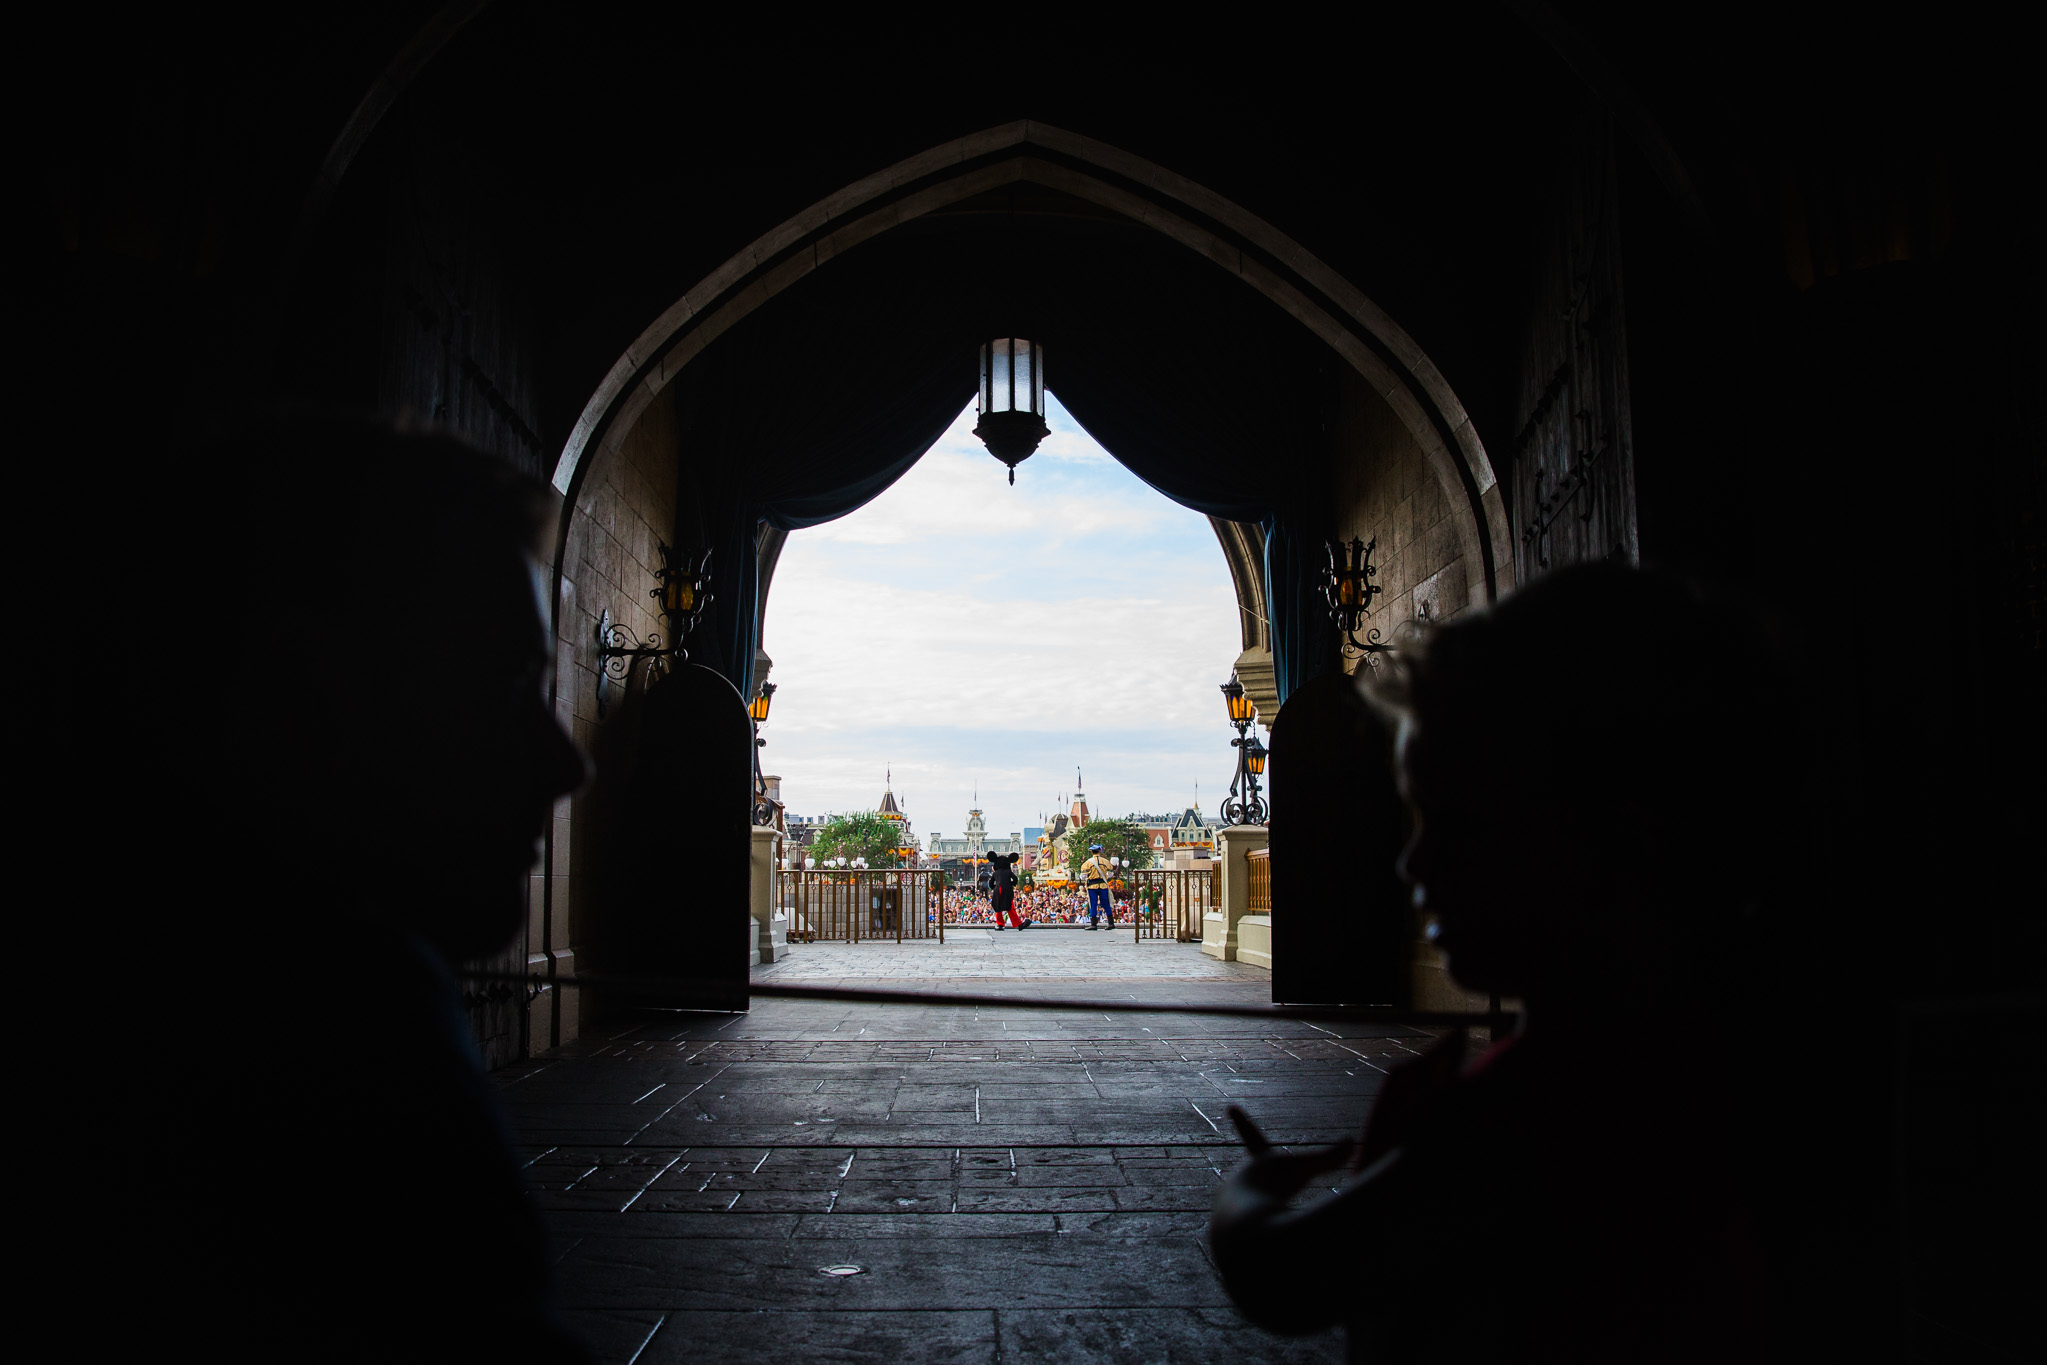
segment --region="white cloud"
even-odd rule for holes
[[[764,633],[779,690],[763,759],[784,778],[785,799],[801,814],[873,806],[888,764],[920,830],[958,831],[977,779],[991,829],[1020,829],[1073,787],[1073,764],[1086,768],[1091,806],[1098,812],[1176,809],[1189,802],[1198,779],[1211,806],[1226,787],[1233,756],[1217,690],[1240,649],[1238,615],[1223,556],[1206,518],[1170,503],[1093,444],[1060,410],[1044,452],[1019,466],[1017,487],[971,435],[971,407],[922,460],[874,502],[836,523],[791,534],[776,570]]]

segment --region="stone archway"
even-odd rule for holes
[[[1384,311],[1331,268],[1258,216],[1182,176],[1093,139],[1027,120],[970,135],[902,161],[810,206],[734,255],[665,310],[617,360],[586,404],[557,459],[552,483],[573,506],[591,467],[620,450],[642,413],[704,348],[761,305],[840,255],[906,222],[1007,184],[1026,180],[1075,196],[1160,232],[1242,279],[1326,342],[1394,412],[1452,505],[1464,513],[1453,520],[1465,559],[1482,570],[1469,589],[1473,603],[1492,602],[1512,581],[1506,508],[1489,458],[1461,402],[1427,355]]]
[[[1178,243],[1230,274],[1291,316],[1344,360],[1337,372],[1367,413],[1372,439],[1399,446],[1397,476],[1382,481],[1410,503],[1371,509],[1390,526],[1411,526],[1436,577],[1400,583],[1399,592],[1440,591],[1444,612],[1489,603],[1512,586],[1513,562],[1502,491],[1469,416],[1444,377],[1409,336],[1346,279],[1269,224],[1204,187],[1108,145],[1041,124],[1019,121],[943,145],[846,187],[757,239],[677,300],[619,357],[591,397],[556,460],[552,483],[568,502],[555,555],[553,601],[563,658],[555,678],[557,711],[585,727],[594,673],[589,629],[599,602],[643,632],[656,624],[646,610],[644,582],[680,474],[671,455],[679,432],[671,388],[694,360],[748,316],[832,261],[891,230],[1005,186],[1029,183],[1079,199]],[[565,983],[575,975],[576,948],[564,934],[594,864],[583,833],[590,809],[580,797],[545,839],[539,922],[548,974]],[[1239,671],[1268,725],[1277,706],[1259,529],[1220,521],[1216,529],[1243,614]],[[761,611],[782,536],[774,532],[760,545]],[[574,1036],[558,993],[552,1037]],[[768,662],[756,654],[756,682]]]

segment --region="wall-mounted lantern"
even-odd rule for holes
[[[714,599],[709,591],[711,550],[704,549],[694,565],[673,562],[671,549],[664,543],[656,541],[663,566],[655,573],[659,584],[650,594],[660,602],[660,614],[674,622],[684,623],[675,627],[676,637],[680,641],[699,624],[702,615]]]
[[[605,715],[609,682],[626,683],[636,662],[648,659],[650,675],[658,676],[672,663],[687,659],[686,641],[715,597],[709,590],[711,550],[705,549],[693,564],[679,561],[666,542],[656,542],[662,566],[656,571],[657,586],[648,594],[656,600],[658,613],[667,623],[671,644],[663,645],[660,633],[652,633],[643,641],[629,629],[612,621],[607,607],[601,614],[597,629],[597,702],[599,719]]]
[[[1321,588],[1332,620],[1343,637],[1342,650],[1346,657],[1367,657],[1390,651],[1391,647],[1383,643],[1377,628],[1369,630],[1362,641],[1357,637],[1370,610],[1373,598],[1385,590],[1372,582],[1378,570],[1370,560],[1376,548],[1376,538],[1367,543],[1354,538],[1348,542],[1329,542],[1326,547],[1327,562],[1321,574]]]
[[[1225,825],[1263,825],[1268,818],[1268,810],[1259,792],[1258,777],[1263,774],[1267,752],[1251,730],[1254,720],[1254,710],[1250,699],[1235,674],[1221,687],[1230,721],[1237,731],[1237,737],[1230,742],[1239,752],[1236,772],[1227,797],[1218,812]]]
[[[979,418],[974,433],[995,457],[1009,467],[1009,484],[1014,485],[1014,467],[1032,454],[1050,431],[1045,421],[1044,347],[1028,340],[1002,337],[982,345],[980,361]]]

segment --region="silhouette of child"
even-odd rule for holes
[[[1724,1361],[1756,1358],[1757,1284],[1721,1004],[1735,995],[1732,954],[1746,910],[1744,835],[1758,839],[1768,754],[1761,707],[1718,661],[1739,653],[1739,631],[1676,584],[1648,574],[1602,566],[1563,570],[1490,610],[1449,623],[1411,652],[1383,700],[1400,712],[1400,774],[1417,823],[1400,866],[1459,985],[1524,1001],[1523,1027],[1468,1063],[1457,1032],[1387,1076],[1360,1141],[1318,1151],[1279,1152],[1236,1110],[1250,1158],[1218,1193],[1211,1224],[1212,1253],[1229,1293],[1251,1319],[1281,1332],[1347,1325],[1352,1359],[1375,1361]]]

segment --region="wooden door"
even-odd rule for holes
[[[1411,950],[1411,897],[1393,870],[1405,839],[1406,817],[1393,777],[1391,730],[1366,704],[1348,676],[1330,672],[1309,680],[1290,696],[1272,726],[1270,852],[1274,1002],[1299,1004],[1405,1004],[1409,995],[1407,961]]]
[[[745,704],[731,683],[714,670],[683,662],[647,688],[637,701],[637,733],[612,836],[606,840],[609,869],[601,932],[603,975],[641,983],[606,993],[611,1003],[622,1008],[746,1009],[749,969],[744,932],[753,923],[750,910],[753,735]]]

